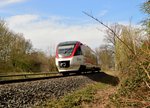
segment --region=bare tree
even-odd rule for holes
[[[119,37],[119,36],[114,30],[99,20],[93,16],[85,12],[82,12],[93,19],[105,27],[113,34],[112,37],[114,37],[113,40],[115,37],[115,41],[114,41],[110,39],[110,40],[113,44],[114,42],[116,43],[116,38],[117,40],[118,44],[117,42],[118,47],[122,48],[122,50],[126,51],[123,53],[127,53],[126,56],[128,56],[128,59],[132,59],[130,57],[134,58],[134,59],[138,66],[139,65],[141,67],[146,74],[149,80],[150,78],[150,72],[149,74],[150,70],[149,72],[150,67],[150,63],[148,62],[147,63],[146,61],[147,65],[144,65],[144,59],[148,59],[149,62],[150,56],[149,58],[150,54],[150,53],[148,53],[148,54],[146,57],[140,55],[142,54],[140,53],[144,53],[142,55],[143,55],[147,54],[146,52],[145,54],[145,49],[143,49],[144,51],[141,50],[141,48],[138,48],[138,54],[137,52],[135,48],[136,48],[135,45],[136,44],[135,41],[132,40],[136,40],[131,37],[133,37],[132,35],[133,31],[135,36],[136,35],[139,33],[137,31],[133,30],[129,27],[129,30],[127,27],[123,27],[122,31],[123,30],[122,32],[121,30],[121,35],[123,36]],[[146,45],[148,44],[145,44],[148,48],[148,52],[149,52],[150,52],[149,46]],[[149,43],[150,38],[148,35],[147,39],[148,37],[148,43]],[[125,64],[123,63],[122,63],[123,65]],[[117,47],[116,45],[114,46]],[[118,49],[120,48],[115,48]],[[120,54],[119,56],[121,56]],[[121,46],[123,47],[120,47]]]

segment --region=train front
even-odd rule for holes
[[[81,43],[72,41],[70,42],[65,42],[61,43],[57,46],[56,53],[56,58],[55,60],[58,71],[62,73],[67,72],[78,71],[80,67],[81,62],[79,62],[79,58],[81,60],[79,56],[75,56],[77,51],[80,46],[80,44]]]

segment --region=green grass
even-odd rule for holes
[[[98,83],[94,83],[96,84],[91,84],[80,90],[78,90],[65,96],[62,98],[58,99],[54,99],[49,101],[45,104],[37,107],[41,108],[39,107],[50,108],[81,108],[82,103],[89,103],[93,101],[94,101],[94,94],[96,94],[96,93],[99,89],[103,89],[106,88],[107,85],[106,84]]]

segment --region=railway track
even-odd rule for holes
[[[51,99],[54,97],[58,98],[66,94],[67,93],[71,92],[85,86],[87,84],[94,83],[96,78],[97,79],[100,80],[99,75],[99,73],[94,73],[96,74],[91,74],[77,75],[73,74],[65,77],[61,75],[58,77],[57,78],[53,76],[45,80],[44,78],[40,80],[32,81],[28,81],[17,83],[12,83],[12,82],[8,84],[0,84],[0,108],[22,108],[33,107],[41,104],[47,100],[47,99]]]
[[[46,102],[54,98],[59,98],[64,95],[71,92],[84,87],[87,84],[95,83],[96,82],[100,82],[113,85],[115,86],[115,84],[117,84],[118,80],[116,77],[108,75],[103,72],[99,72],[95,73],[78,75],[74,74],[67,76],[62,76],[60,73],[58,77],[56,73],[55,76],[50,76],[45,78],[37,79],[34,78],[33,81],[26,79],[24,81],[20,80],[12,81],[8,82],[6,81],[2,83],[4,84],[0,84],[0,108],[29,108],[39,106],[45,102]],[[13,82],[17,82],[18,83],[13,83]],[[113,83],[113,82],[117,82],[114,84]],[[7,77],[9,76],[4,76]]]
[[[23,82],[34,81],[38,80],[51,79],[55,78],[68,77],[68,76],[64,76],[61,74],[57,72],[47,72],[45,73],[28,74],[21,74],[7,75],[0,75],[0,84],[2,85],[3,84],[16,83]],[[68,75],[70,76],[74,76],[78,74],[72,73],[70,74]]]
[[[15,83],[29,81],[40,80],[54,78],[58,78],[63,76],[59,73],[57,72],[44,72],[46,73],[42,73],[28,74],[21,74],[7,75],[0,75],[0,84],[2,84]]]
[[[58,72],[46,72],[44,73],[36,73],[32,74],[34,73],[29,74],[31,73],[25,74],[21,74],[7,75],[0,75],[0,82],[1,86],[3,84],[15,83],[24,82],[31,81],[42,80],[47,79],[58,78],[70,76],[74,76],[79,74],[72,73],[68,74],[70,75],[64,76],[60,73]],[[86,74],[91,74],[91,72],[86,72]]]

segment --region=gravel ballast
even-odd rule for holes
[[[65,95],[65,94],[78,89],[81,87],[83,87],[87,84],[88,84],[92,83],[96,81],[100,81],[102,79],[99,77],[99,73],[95,73],[97,74],[82,75],[76,76],[71,76],[59,78],[50,79],[35,81],[26,82],[18,83],[14,83],[10,84],[0,85],[0,108],[28,108],[40,105],[41,104],[47,100],[49,99],[53,99],[53,97],[58,98],[61,96]]]

